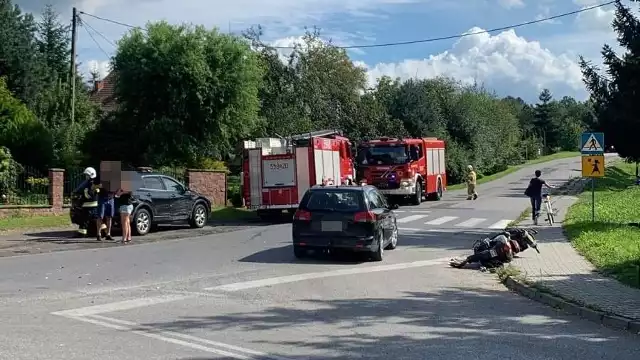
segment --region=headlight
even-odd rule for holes
[[[410,185],[411,184],[407,181],[402,181],[400,185],[402,186],[400,187],[409,187]]]

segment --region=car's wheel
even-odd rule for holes
[[[294,256],[297,258],[304,258],[307,254],[306,249],[305,249],[300,246],[293,245],[294,252]]]
[[[199,203],[194,206],[190,220],[190,226],[194,228],[201,228],[205,226],[207,222],[208,216],[208,212],[206,208],[202,203]]]
[[[379,238],[377,250],[374,251],[371,256],[373,261],[381,261],[383,260],[384,250],[384,238],[385,237],[381,236]]]
[[[422,188],[422,183],[418,182],[416,184],[416,191],[412,198],[412,204],[415,205],[420,205],[422,201],[422,195],[423,197]]]
[[[135,214],[133,220],[133,230],[137,235],[141,236],[145,235],[151,231],[152,225],[152,217],[149,211],[144,208],[140,208]]]
[[[396,223],[394,223],[394,228],[392,232],[390,243],[387,245],[386,249],[388,250],[392,250],[396,248],[397,247],[398,237],[398,228]]]

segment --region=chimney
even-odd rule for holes
[[[103,80],[95,80],[94,83],[94,91],[96,92],[102,89],[103,89],[104,85]]]

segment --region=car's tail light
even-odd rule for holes
[[[355,214],[354,218],[354,222],[358,223],[365,222],[375,222],[376,217],[374,213],[369,211],[364,211],[366,212],[359,212]]]
[[[297,210],[294,216],[294,220],[305,221],[310,221],[311,219],[311,214],[309,211],[303,210]]]

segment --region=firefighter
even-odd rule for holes
[[[468,194],[467,200],[476,200],[478,196],[476,189],[477,179],[476,173],[472,165],[468,165],[467,186],[467,196]]]
[[[83,172],[87,180],[81,194],[83,202],[81,206],[85,212],[86,220],[82,222],[83,224],[79,225],[78,231],[78,235],[82,236],[86,236],[88,231],[88,227],[93,225],[98,214],[97,212],[98,208],[98,195],[100,191],[100,186],[96,170],[91,167],[87,167]]]

